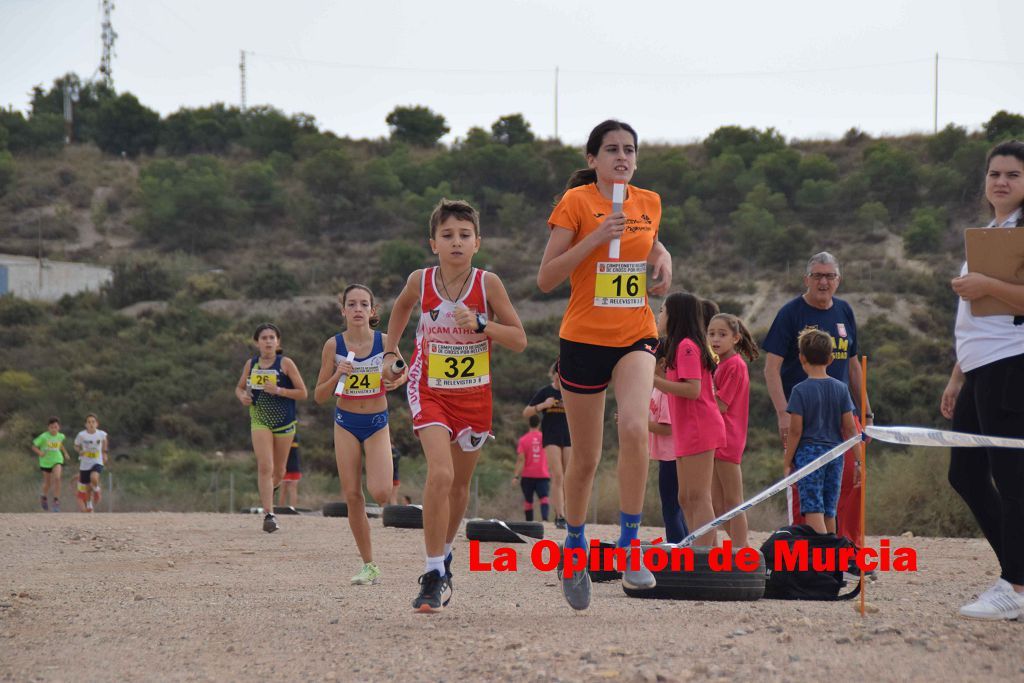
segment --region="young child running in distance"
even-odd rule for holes
[[[492,419],[490,353],[491,341],[520,353],[527,345],[526,333],[498,275],[472,267],[472,257],[481,247],[479,213],[467,202],[441,199],[429,218],[430,249],[438,256],[439,265],[414,271],[395,301],[389,322],[385,356],[385,378],[393,379],[392,364],[400,356],[397,345],[418,301],[420,313],[407,390],[414,430],[420,441],[427,463],[427,476],[423,492],[423,513],[426,566],[413,607],[417,612],[437,612],[451,600],[451,547],[468,503],[470,480],[482,448],[490,434]]]
[[[648,409],[653,383],[657,330],[647,295],[666,292],[671,282],[671,257],[658,240],[662,201],[656,193],[628,184],[637,168],[638,140],[635,129],[623,122],[608,120],[593,128],[586,144],[587,168],[574,173],[548,221],[550,233],[537,278],[539,288],[547,293],[569,278],[572,290],[560,330],[559,374],[573,447],[565,482],[567,533],[564,549],[588,551],[584,524],[595,474],[601,456],[605,417],[605,396],[610,383],[614,388],[617,410],[620,534],[616,545],[626,547],[638,536],[649,465],[648,446]],[[592,586],[588,572],[576,572],[561,580],[562,593],[571,607],[580,610],[589,607]],[[624,571],[623,586],[643,590],[655,587],[654,575],[645,567]],[[620,184],[625,190],[621,209],[612,201]],[[647,287],[647,265],[652,265],[657,286]]]
[[[713,480],[715,450],[727,444],[723,418],[715,401],[712,375],[715,365],[706,335],[706,325],[703,320],[700,300],[692,294],[676,292],[666,297],[658,317],[659,331],[666,336],[667,355],[664,376],[655,376],[655,386],[670,396],[670,409],[681,504],[688,527],[693,531],[714,519],[711,491]],[[696,545],[715,546],[716,532],[712,530],[696,539]]]
[[[514,468],[513,483],[519,483],[524,497],[524,512],[526,521],[534,521],[533,500],[535,492],[541,506],[541,519],[548,522],[550,483],[550,477],[547,460],[543,445],[543,439],[540,429],[540,419],[536,414],[528,417],[529,431],[519,439],[517,447],[517,459]]]
[[[708,328],[708,339],[712,350],[720,359],[714,375],[717,404],[723,416],[726,434],[726,445],[715,450],[712,498],[714,513],[716,517],[744,502],[741,463],[746,444],[749,412],[749,375],[746,361],[751,363],[759,357],[757,345],[743,322],[735,315],[719,313],[711,318]],[[735,547],[744,547],[749,544],[746,514],[742,512],[724,525]]]
[[[32,443],[32,449],[39,459],[39,467],[42,473],[41,506],[44,511],[49,509],[55,512],[60,512],[59,501],[61,486],[62,466],[67,452],[64,446],[65,436],[60,430],[60,421],[58,417],[49,417],[47,430],[36,437]],[[47,495],[51,495],[52,505],[48,505]]]
[[[669,397],[655,386],[652,390],[648,420],[650,458],[659,464],[658,480],[660,500],[667,541],[676,544],[689,534],[680,506],[677,467],[672,432],[672,426],[669,402]],[[659,342],[656,358],[657,366],[663,374],[666,360],[666,341],[663,337]]]
[[[539,390],[523,410],[523,417],[528,419],[532,416],[539,415],[543,445],[551,478],[551,496],[555,511],[555,527],[565,529],[564,476],[572,452],[570,435],[563,402],[560,382],[558,378],[558,362],[556,358],[549,371],[550,383]]]
[[[301,468],[299,437],[297,432],[293,438],[286,464],[285,473],[279,489],[279,505],[283,507],[295,507],[298,503],[298,484],[302,477]]]
[[[802,467],[856,434],[856,428],[853,415],[854,405],[845,383],[828,376],[826,370],[833,358],[834,341],[828,333],[815,328],[807,328],[798,337],[799,359],[808,378],[793,387],[787,408],[791,418],[784,460],[785,475]],[[805,522],[819,533],[836,533],[836,514],[844,460],[840,457],[797,482]]]
[[[77,499],[80,512],[93,512],[101,500],[100,480],[109,452],[108,433],[100,429],[97,416],[91,413],[86,416],[85,429],[79,432],[73,443],[79,457],[79,479],[77,487]]]
[[[335,397],[334,442],[337,466],[343,494],[348,506],[349,526],[363,562],[362,568],[351,580],[352,585],[372,585],[378,583],[382,573],[374,560],[370,527],[361,483],[365,455],[366,486],[376,504],[384,505],[392,492],[392,450],[388,420],[389,415],[386,392],[403,384],[407,376],[404,371],[394,378],[385,379],[382,374],[386,336],[374,329],[379,321],[373,292],[366,285],[352,284],[345,288],[339,298],[341,313],[346,325],[345,331],[329,338],[324,344],[321,365],[314,394],[317,403],[323,403]]]
[[[245,363],[235,390],[236,397],[242,405],[249,408],[251,424],[251,436],[258,469],[258,488],[261,505],[265,512],[262,529],[270,534],[280,528],[273,510],[274,492],[284,477],[286,464],[297,425],[296,401],[306,401],[308,392],[297,366],[290,358],[284,356],[280,348],[281,336],[279,329],[273,323],[261,323],[253,334],[259,352]]]

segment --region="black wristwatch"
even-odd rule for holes
[[[483,333],[488,323],[488,318],[486,314],[482,313],[478,313],[476,317],[477,323],[476,333]]]

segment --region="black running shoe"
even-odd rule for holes
[[[557,529],[566,529],[566,520],[561,517],[556,517],[554,522]]]
[[[439,611],[450,602],[452,589],[449,580],[434,570],[430,570],[419,577],[420,591],[413,603],[414,610],[421,613],[433,613]],[[443,596],[446,591],[450,594],[442,601]]]
[[[272,533],[276,531],[280,528],[275,515],[269,513],[264,517],[263,526],[263,530],[268,533]]]
[[[445,577],[450,583],[453,575],[451,571],[451,567],[453,560],[453,554],[449,553],[445,558],[444,562],[445,572]]]

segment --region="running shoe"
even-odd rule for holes
[[[656,588],[656,580],[653,574],[647,567],[643,565],[641,560],[640,568],[635,570],[628,567],[629,561],[623,572],[622,577],[622,585],[627,588],[637,590],[646,590]]]
[[[562,517],[556,517],[554,522],[557,529],[566,529],[566,520]]]
[[[46,496],[41,496],[41,507],[43,511],[48,511],[49,507],[48,505],[48,501]]]
[[[89,512],[93,512],[94,510],[93,502],[90,499],[86,504],[86,511]]]
[[[968,618],[986,620],[1014,620],[1024,615],[1024,594],[1017,593],[1010,583],[1000,578],[993,586],[981,594],[976,601],[964,606],[960,610],[961,615]]]
[[[439,611],[450,602],[452,589],[451,585],[448,579],[442,576],[435,570],[431,570],[419,577],[420,591],[418,596],[413,602],[413,609],[421,613],[433,613]],[[449,593],[448,597],[442,601],[445,591]]]
[[[560,558],[557,570],[557,575],[560,580],[563,595],[570,606],[576,610],[584,610],[589,607],[592,590],[592,583],[589,573],[586,569],[574,572],[571,578],[563,577],[563,569],[564,547],[560,545]]]
[[[450,552],[445,558],[444,562],[445,572],[445,577],[450,583],[453,575],[451,571],[451,567],[453,560],[453,554]]]
[[[60,512],[59,500],[58,499],[54,499],[51,509],[52,512]]]
[[[356,585],[374,585],[378,583],[381,576],[381,572],[378,566],[374,562],[364,563],[364,565],[358,574],[351,578],[351,584]]]
[[[276,531],[280,528],[275,515],[269,513],[264,517],[263,524],[263,530],[268,533],[272,533]]]

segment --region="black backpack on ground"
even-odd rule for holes
[[[858,571],[854,562],[840,563],[839,550],[843,548],[857,549],[855,545],[847,539],[830,533],[820,534],[808,525],[795,525],[782,528],[772,534],[761,547],[767,572],[767,578],[764,597],[778,599],[819,600],[829,601],[850,599],[858,595],[860,588],[859,581],[852,591],[840,595],[841,588],[845,588],[844,571]],[[808,565],[806,571],[795,567],[790,571],[782,561],[776,568],[777,556],[778,544],[787,544],[794,554],[801,546],[797,544],[806,543]],[[818,554],[832,559],[834,571],[816,571],[812,562],[816,549]]]

